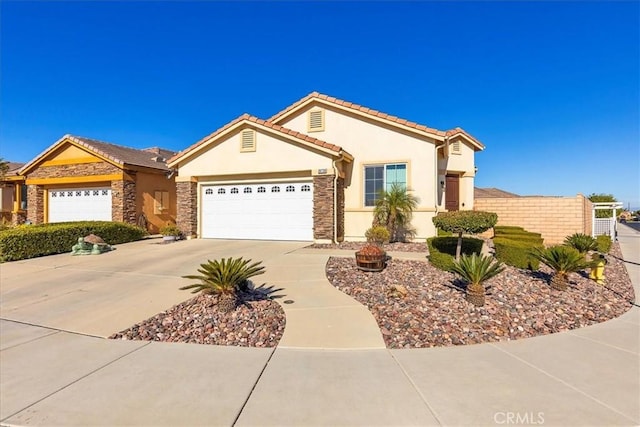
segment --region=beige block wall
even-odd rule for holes
[[[475,198],[474,210],[494,212],[499,216],[497,225],[514,226],[520,226],[531,232],[541,233],[546,245],[562,243],[566,236],[577,233],[591,234],[591,202],[580,194],[574,197],[549,197],[545,196],[535,197],[489,198]]]

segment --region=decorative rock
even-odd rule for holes
[[[381,327],[381,332],[388,348],[415,348],[472,344],[485,342],[506,341],[553,333],[599,323],[619,316],[630,308],[634,297],[633,288],[623,264],[618,245],[614,243],[605,270],[608,281],[604,287],[589,279],[585,273],[571,275],[572,285],[564,292],[553,291],[548,283],[551,271],[543,266],[540,271],[532,272],[509,267],[486,284],[492,286],[483,307],[474,307],[465,301],[463,292],[452,285],[455,275],[437,269],[426,262],[392,259],[384,271],[374,274],[359,271],[352,258],[330,258],[326,268],[328,280],[337,288],[367,306]],[[388,290],[401,285],[407,290],[407,295],[401,299]]]

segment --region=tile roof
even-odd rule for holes
[[[34,164],[50,153],[54,148],[65,141],[70,141],[80,146],[85,148],[90,152],[97,154],[122,167],[131,166],[138,166],[156,169],[164,171],[168,171],[169,169],[166,164],[166,159],[174,155],[174,151],[162,149],[156,147],[149,149],[137,149],[114,144],[89,138],[71,135],[67,134],[57,141],[51,146],[26,165],[20,169],[24,170],[28,169]]]
[[[183,156],[241,122],[245,121],[263,126],[285,135],[291,136],[301,141],[321,147],[337,153],[344,152],[341,147],[312,137],[307,135],[281,126],[245,113],[197,142],[186,149],[178,153],[167,161],[173,163]]]
[[[296,108],[312,99],[319,99],[333,104],[362,112],[373,116],[382,119],[389,121],[421,131],[441,137],[463,134],[477,144],[480,148],[484,148],[483,144],[475,138],[459,127],[447,131],[443,131],[391,115],[366,107],[316,92],[313,92],[268,119],[269,122],[274,122]]]
[[[8,168],[6,175],[17,175],[17,173],[24,165],[24,163],[11,162],[7,162]]]
[[[114,144],[84,137],[68,135],[68,138],[77,143],[102,156],[107,158],[115,163],[122,165],[129,165],[146,167],[164,170],[168,170],[166,163],[167,158],[172,156],[176,153],[170,150],[166,150],[156,147],[149,149],[137,149]]]
[[[522,196],[496,188],[484,188],[474,187],[474,198],[505,198],[520,197]]]

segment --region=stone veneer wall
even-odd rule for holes
[[[319,175],[313,177],[314,192],[313,197],[313,209],[314,239],[329,240],[333,240],[333,229],[334,217],[333,206],[334,202],[333,185],[334,176],[330,175]]]
[[[12,212],[11,215],[11,223],[14,225],[19,225],[25,223],[25,222],[27,218],[27,213],[24,211],[19,211],[17,212]]]
[[[123,180],[111,181],[112,201],[112,221],[127,222],[125,223],[135,224],[137,223],[136,212],[136,185],[135,181]]]
[[[494,212],[498,215],[497,225],[512,226],[520,226],[531,232],[541,233],[546,245],[562,243],[565,237],[574,233],[591,234],[591,202],[580,194],[574,197],[553,197],[543,196],[499,198],[476,198],[474,204],[474,210]]]
[[[44,222],[44,189],[42,186],[34,185],[27,185],[27,219],[33,224],[40,224]]]
[[[71,177],[85,176],[106,175],[117,174],[122,172],[121,169],[111,164],[104,162],[99,162],[97,163],[93,163],[66,165],[44,166],[39,167],[28,174],[26,179],[39,178],[48,178]]]
[[[197,182],[176,182],[177,198],[177,209],[176,224],[185,236],[197,236]]]
[[[337,183],[337,239],[340,243],[344,240],[345,230],[344,232],[345,214],[345,203],[344,182],[344,178],[338,178]]]

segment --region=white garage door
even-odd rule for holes
[[[202,237],[207,238],[249,239],[264,240],[313,240],[313,187],[311,182],[287,182],[283,183],[241,184],[235,185],[212,185],[202,186],[201,201]]]
[[[60,222],[90,220],[97,220],[112,221],[112,209],[111,189],[108,187],[103,187],[97,188],[93,187],[91,188],[54,189],[48,190],[48,223]]]

